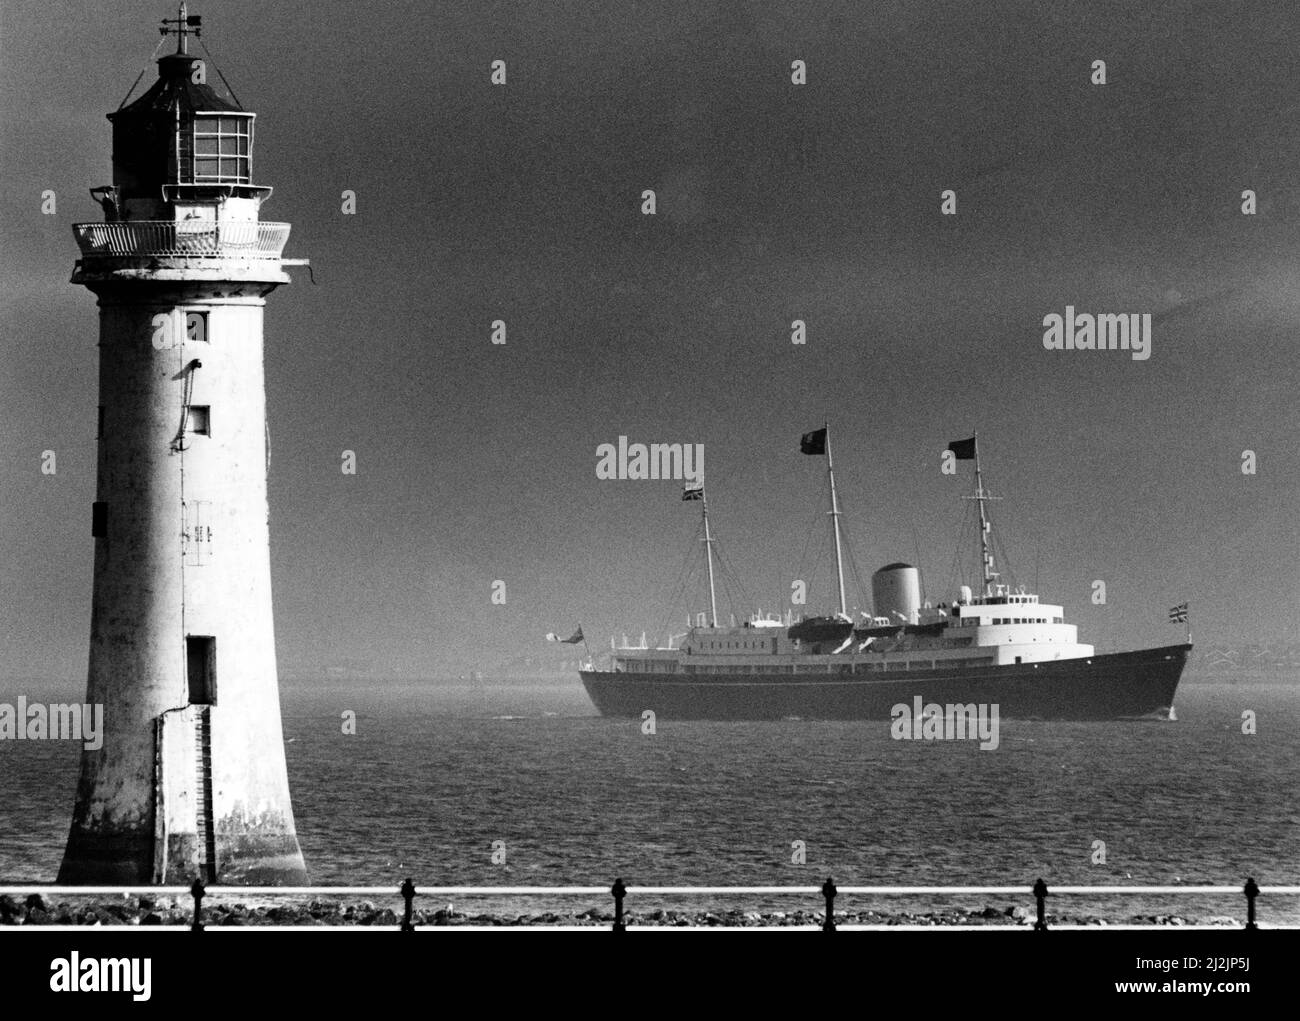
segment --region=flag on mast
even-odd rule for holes
[[[584,634],[580,625],[573,635],[565,640],[561,638],[555,632],[547,633],[546,638],[548,641],[559,642],[565,644],[578,644],[584,642]]]
[[[973,436],[972,438],[950,442],[947,449],[952,452],[956,460],[966,460],[975,458],[975,449],[976,441]]]
[[[800,443],[801,454],[809,455],[826,455],[826,444],[827,428],[823,428],[802,435]]]
[[[1171,608],[1169,612],[1169,619],[1170,623],[1187,623],[1189,614],[1189,604],[1185,602]]]
[[[682,501],[694,501],[703,500],[704,496],[704,488],[702,483],[685,485],[683,490]]]

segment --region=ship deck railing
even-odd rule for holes
[[[73,224],[74,235],[84,258],[163,257],[234,258],[279,260],[288,239],[292,224],[286,223],[251,221],[172,220],[168,221],[122,221]]]
[[[24,884],[0,886],[0,896],[65,896],[71,898],[147,896],[190,896],[193,900],[193,920],[189,926],[156,926],[160,928],[204,930],[203,900],[296,897],[400,897],[404,905],[400,930],[415,931],[414,898],[472,897],[477,898],[580,898],[613,897],[613,911],[599,915],[617,931],[627,930],[626,905],[629,897],[639,904],[652,904],[656,898],[725,897],[762,897],[821,898],[820,922],[813,927],[826,931],[840,929],[976,928],[1048,930],[1047,897],[1203,896],[1214,897],[1246,897],[1247,916],[1244,930],[1257,930],[1256,902],[1259,897],[1300,897],[1300,886],[1258,884],[1250,877],[1243,886],[1209,885],[1048,885],[1041,877],[1032,885],[981,886],[837,886],[830,877],[819,886],[677,886],[629,885],[618,879],[610,886],[417,886],[409,878],[399,886],[257,886],[206,884],[197,879],[190,885],[91,886]],[[971,896],[1032,897],[1037,916],[1032,926],[1019,922],[1003,925],[953,926],[881,924],[871,925],[836,923],[836,897],[967,897]],[[1150,924],[1063,924],[1052,920],[1052,929],[1151,929]],[[1224,930],[1226,925],[1178,925],[1180,929]],[[79,930],[79,925],[31,925],[37,929]],[[249,928],[316,928],[320,926],[255,926]],[[101,926],[105,928],[134,928],[138,925],[124,922],[122,926]],[[596,926],[558,926],[562,928],[592,929]],[[492,929],[511,928],[495,924]],[[632,925],[636,928],[664,928]]]

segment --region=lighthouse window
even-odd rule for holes
[[[216,703],[215,650],[215,636],[186,635],[186,651],[189,703],[193,705],[211,705]]]
[[[193,405],[188,408],[186,432],[203,435],[210,435],[210,407]]]
[[[194,120],[194,183],[249,183],[251,179],[251,118],[224,116],[196,116]]]

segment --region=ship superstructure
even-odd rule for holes
[[[793,620],[756,615],[737,625],[719,627],[713,591],[712,538],[705,515],[711,614],[663,648],[615,646],[603,668],[581,670],[582,682],[598,708],[607,715],[640,716],[646,709],[667,717],[719,719],[822,718],[889,718],[894,707],[919,695],[934,702],[998,704],[1004,717],[1097,719],[1167,714],[1191,645],[1186,644],[1133,652],[1096,655],[1092,645],[1079,642],[1076,626],[1065,621],[1063,606],[1041,602],[1038,595],[1004,582],[995,568],[986,503],[993,499],[984,486],[977,437],[949,444],[955,459],[975,461],[975,500],[978,510],[982,585],[979,594],[964,585],[952,601],[933,605],[922,601],[918,568],[902,562],[887,564],[872,575],[873,614],[854,621],[846,608],[838,502],[827,428],[803,436],[802,453],[826,455],[839,603],[837,614]],[[698,499],[707,509],[702,485]]]

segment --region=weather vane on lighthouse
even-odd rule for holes
[[[266,408],[263,362],[263,311],[267,295],[290,281],[283,252],[291,227],[260,220],[260,208],[272,190],[253,181],[254,114],[207,85],[203,60],[187,53],[187,38],[202,26],[182,3],[177,18],[163,21],[163,33],[178,35],[178,52],[158,58],[158,80],[138,100],[109,114],[113,138],[113,184],[93,189],[106,221],[73,225],[81,254],[71,279],[97,295],[99,310],[98,482],[91,517],[94,563],[87,701],[104,707],[103,748],[83,752],[71,829],[58,881],[75,884],[206,882],[303,885],[308,878],[295,830],[285,759],[275,653],[269,549]]]
[[[175,33],[178,37],[178,54],[188,54],[188,33],[191,28],[196,38],[201,38],[202,16],[194,15],[188,15],[186,2],[181,2],[177,19],[161,19],[160,34],[164,36]]]

